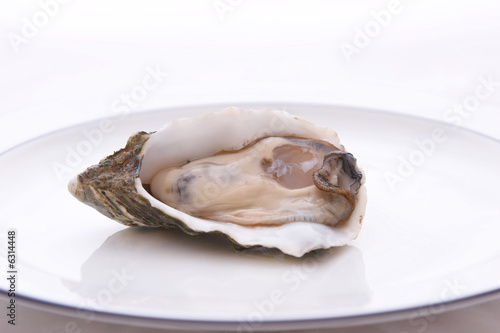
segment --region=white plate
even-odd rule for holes
[[[393,114],[315,105],[293,105],[286,108],[289,112],[338,130],[343,145],[358,158],[367,175],[368,205],[362,233],[351,245],[312,254],[300,259],[263,251],[235,251],[228,241],[216,235],[189,236],[177,231],[127,228],[105,217],[74,199],[66,190],[66,183],[72,176],[123,146],[130,134],[140,130],[155,130],[171,119],[219,110],[219,105],[159,111],[110,119],[109,127],[99,127],[100,122],[88,123],[35,138],[0,155],[2,222],[0,230],[2,242],[2,263],[5,257],[7,229],[16,228],[18,256],[18,296],[34,305],[99,320],[128,322],[146,326],[196,328],[230,328],[242,331],[276,328],[352,325],[411,316],[420,311],[441,312],[498,294],[500,290],[500,215],[497,195],[500,181],[496,173],[500,164],[500,144],[493,139],[445,124]],[[0,279],[0,289],[8,290],[6,279]],[[388,175],[398,180],[391,187]]]

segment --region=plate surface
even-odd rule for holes
[[[36,138],[0,155],[2,218],[0,229],[2,262],[6,261],[7,229],[15,229],[17,236],[18,295],[40,303],[72,310],[77,315],[105,314],[110,321],[115,314],[132,318],[138,323],[156,326],[173,321],[184,322],[186,327],[195,322],[232,325],[242,331],[259,330],[262,322],[272,322],[282,327],[291,322],[313,322],[325,320],[331,325],[378,321],[386,314],[407,315],[420,309],[446,310],[465,299],[498,293],[500,288],[500,214],[497,196],[500,178],[494,175],[500,164],[500,143],[485,136],[441,123],[387,113],[312,105],[293,105],[285,109],[291,113],[337,130],[342,143],[352,152],[367,175],[368,205],[361,235],[348,246],[312,253],[300,259],[260,250],[236,251],[228,241],[216,235],[188,236],[179,231],[126,228],[75,200],[66,190],[67,181],[82,170],[125,145],[128,136],[140,130],[155,131],[169,120],[220,110],[219,106],[196,107],[131,115],[84,124]],[[8,290],[7,280],[0,279],[0,289]]]

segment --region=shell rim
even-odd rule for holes
[[[322,224],[303,221],[292,222],[276,226],[259,227],[245,226],[233,223],[206,220],[192,216],[167,205],[156,198],[143,187],[140,170],[144,163],[144,155],[152,148],[150,138],[144,144],[140,153],[143,158],[138,174],[135,180],[135,188],[138,194],[150,202],[151,206],[180,221],[190,229],[196,233],[218,232],[223,234],[236,244],[245,248],[260,246],[268,248],[276,248],[288,255],[300,257],[312,251],[345,245],[357,238],[360,233],[366,211],[367,193],[365,184],[366,176],[361,167],[356,167],[363,176],[360,187],[356,195],[356,203],[350,216],[340,228],[330,227]],[[182,120],[193,121],[203,120],[208,114],[212,117],[217,114],[227,112],[234,108],[236,112],[246,113],[259,112],[268,116],[277,116],[294,122],[294,128],[302,123],[312,127],[316,131],[327,131],[334,134],[343,151],[346,151],[336,130],[330,127],[320,125],[303,117],[293,115],[285,110],[268,107],[258,109],[254,108],[249,109],[231,106],[215,111],[201,113],[195,116],[182,118]],[[164,129],[168,129],[169,124],[176,119],[168,122],[152,135],[158,134]],[[290,232],[299,238],[293,238],[283,237],[283,233],[290,236]],[[300,238],[305,239],[303,243],[297,243]],[[274,233],[281,233],[281,236],[271,235]],[[308,233],[307,239],[301,236]],[[311,245],[310,239],[316,240]],[[298,248],[292,244],[299,244]]]

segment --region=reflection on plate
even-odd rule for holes
[[[65,190],[68,179],[124,144],[129,135],[140,130],[156,130],[169,120],[222,109],[214,106],[159,111],[111,119],[105,128],[101,122],[84,124],[34,139],[0,155],[2,222],[0,229],[3,243],[8,229],[17,229],[19,258],[18,268],[23,280],[18,289],[19,295],[82,316],[103,316],[100,320],[112,320],[113,316],[122,315],[148,326],[166,326],[174,321],[187,328],[198,322],[249,331],[269,327],[261,323],[270,323],[283,330],[291,323],[301,322],[303,326],[354,324],[408,315],[420,307],[435,305],[441,312],[463,304],[460,300],[498,292],[500,288],[500,244],[495,240],[500,231],[500,216],[496,195],[500,179],[490,176],[500,163],[500,146],[498,142],[481,135],[439,123],[392,114],[313,105],[294,105],[287,108],[289,112],[336,129],[347,149],[355,155],[367,174],[368,204],[363,230],[358,238],[346,247],[314,252],[301,259],[289,257],[273,251],[253,250],[237,251],[223,238],[217,235],[188,236],[176,230],[133,229],[117,224],[77,201]],[[1,280],[0,287],[5,292],[7,280]]]
[[[180,317],[184,313],[195,313],[207,320],[215,318],[221,314],[252,311],[253,307],[273,313],[276,307],[285,306],[292,312],[294,308],[322,302],[323,306],[331,309],[360,306],[370,301],[361,252],[355,247],[349,246],[313,253],[302,259],[286,256],[277,251],[259,250],[235,251],[232,245],[222,236],[213,234],[190,236],[178,230],[138,228],[128,228],[110,236],[89,258],[82,266],[80,281],[62,280],[63,285],[89,301],[89,306],[98,309],[108,303],[125,304],[147,304],[147,308],[162,309],[175,309]],[[148,284],[157,286],[154,293],[144,293],[145,280]],[[274,289],[261,287],[274,281]],[[215,303],[219,306],[217,312],[210,313]],[[317,288],[322,288],[322,293],[313,292]],[[248,273],[261,271],[266,274]],[[249,304],[245,300],[255,300]]]

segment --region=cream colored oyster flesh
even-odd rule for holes
[[[229,108],[219,112],[204,114],[195,118],[172,121],[155,133],[141,132],[131,137],[125,148],[104,159],[75,178],[69,185],[70,191],[79,199],[111,218],[129,226],[142,226],[179,227],[189,233],[219,232],[223,234],[240,247],[260,246],[278,249],[287,254],[299,256],[316,249],[343,245],[357,237],[360,230],[366,203],[365,179],[354,158],[340,143],[336,132],[278,110],[247,110]]]

